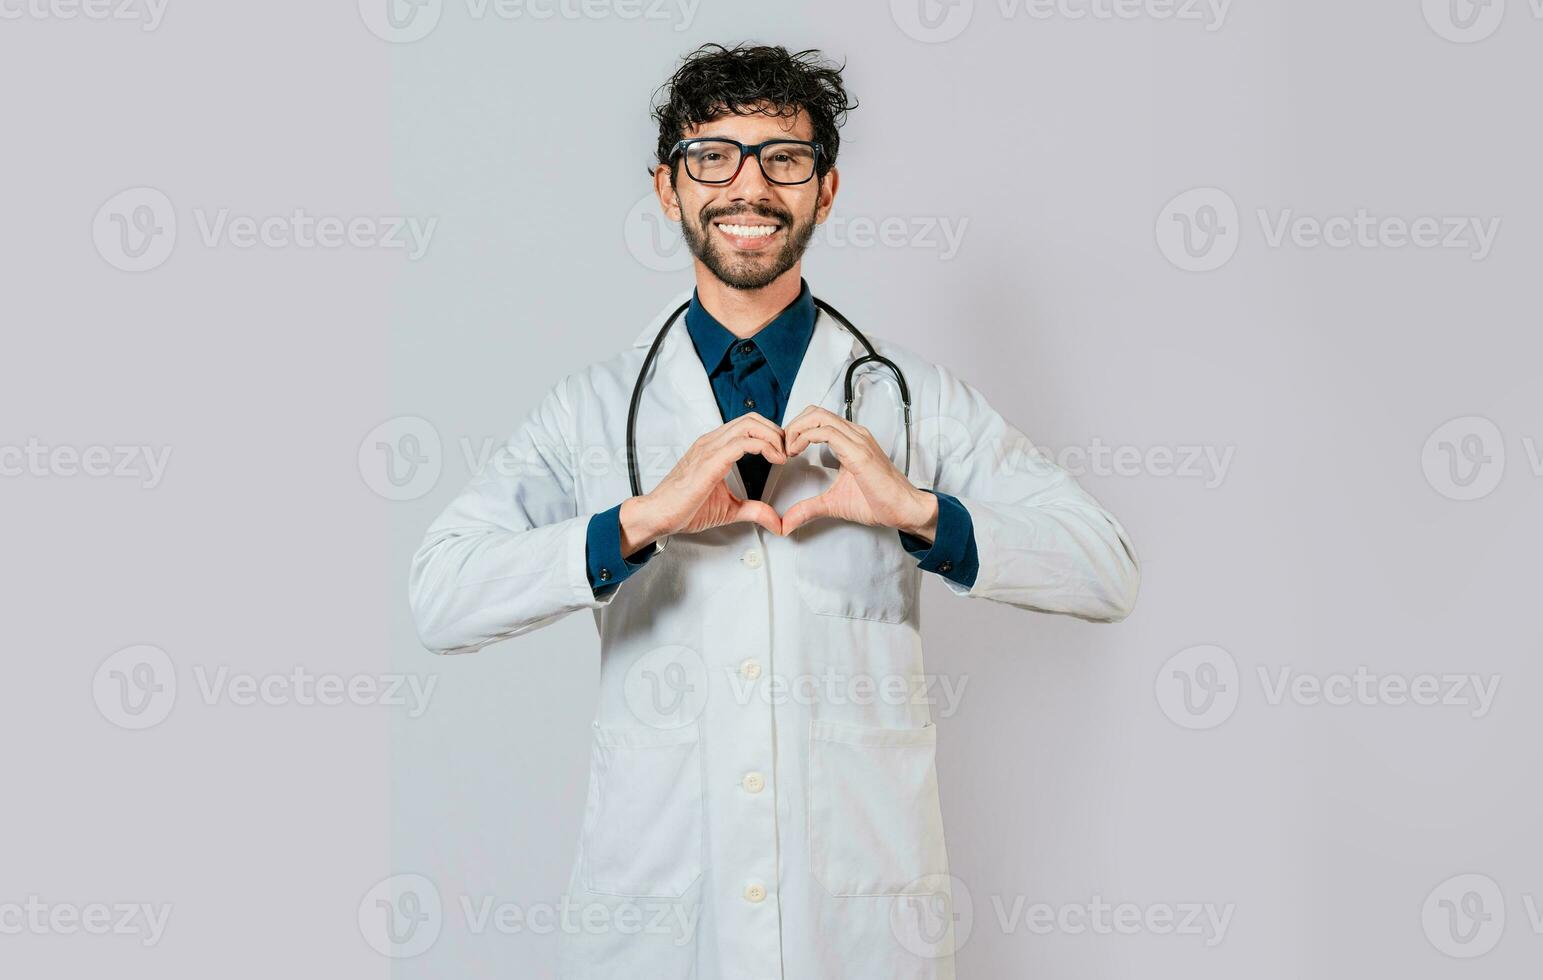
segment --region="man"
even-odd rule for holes
[[[1124,528],[964,383],[899,346],[873,341],[907,379],[917,425],[908,446],[897,377],[873,363],[860,370],[852,422],[842,417],[843,376],[863,344],[814,302],[800,264],[815,225],[828,218],[837,189],[838,122],[850,107],[838,68],[779,47],[708,45],[685,58],[655,113],[660,132],[653,187],[695,256],[696,286],[680,325],[665,333],[639,398],[636,435],[643,493],[631,493],[624,449],[631,396],[647,352],[675,304],[658,314],[629,350],[561,380],[429,530],[411,568],[411,602],[423,643],[438,653],[460,653],[530,631],[579,609],[594,609],[603,656],[586,813],[569,885],[573,927],[561,931],[562,975],[570,978],[881,980],[953,977],[948,869],[934,763],[937,731],[913,684],[923,675],[917,597],[922,572],[937,575],[952,593],[1098,621],[1120,621],[1133,608],[1140,570]]]

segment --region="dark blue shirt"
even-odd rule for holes
[[[709,377],[724,422],[754,411],[782,425],[787,399],[815,327],[816,309],[808,283],[802,279],[799,297],[751,338],[742,340],[720,324],[701,304],[695,291],[685,314],[688,333]],[[979,565],[972,520],[966,508],[954,496],[931,490],[939,500],[937,527],[933,543],[899,531],[901,543],[924,570],[936,572],[968,588],[974,583]],[[625,558],[620,553],[620,504],[593,516],[588,526],[586,553],[589,580],[596,596],[602,595],[643,565],[656,550],[653,545]],[[737,462],[749,499],[759,499],[772,466],[762,455],[747,454]]]

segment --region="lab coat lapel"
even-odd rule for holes
[[[642,488],[646,493],[659,483],[670,469],[699,437],[723,424],[723,419],[705,369],[689,337],[683,312],[671,326],[644,387],[644,396],[640,405],[637,438]],[[646,347],[653,342],[668,315],[691,297],[689,290],[670,304],[638,338],[635,345]],[[647,465],[652,447],[668,446],[670,462],[662,468]],[[734,494],[744,497],[745,488],[737,467],[730,467],[727,481]]]

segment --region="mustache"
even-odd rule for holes
[[[708,224],[725,218],[752,215],[775,221],[785,226],[792,226],[791,215],[768,208],[764,209],[747,206],[702,213],[702,219],[704,226]]]

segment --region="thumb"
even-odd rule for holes
[[[782,533],[787,536],[799,527],[816,519],[831,516],[828,494],[823,493],[794,503],[782,516]]]
[[[780,536],[784,533],[782,519],[772,507],[763,501],[755,500],[744,500],[739,502],[732,519],[733,522],[753,522]]]

